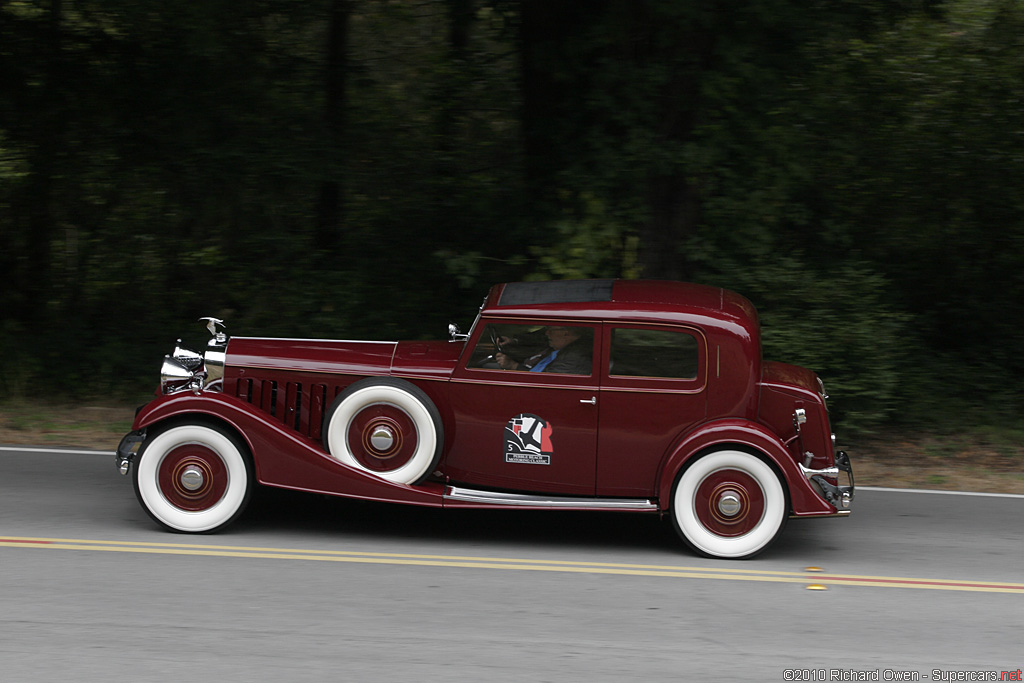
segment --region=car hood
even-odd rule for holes
[[[320,373],[367,375],[393,374],[403,376],[449,378],[465,342],[403,342],[232,337],[229,342],[226,354],[226,365],[230,368],[252,368]]]
[[[397,342],[378,342],[266,338],[232,337],[227,345],[226,364],[229,368],[258,368],[263,369],[354,374],[379,374],[389,372]]]

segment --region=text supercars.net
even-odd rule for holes
[[[1014,670],[951,670],[933,669],[924,673],[914,670],[880,669],[861,670],[853,669],[788,669],[784,671],[783,681],[805,681],[817,683],[827,681],[954,681],[1024,681],[1021,667]]]

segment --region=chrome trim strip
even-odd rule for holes
[[[597,383],[585,384],[550,384],[539,382],[518,381],[514,382],[496,382],[492,380],[485,380],[453,377],[449,382],[460,384],[472,384],[494,386],[534,387],[548,389],[561,389],[580,390],[592,392],[598,389]],[[546,373],[535,373],[511,371],[505,375],[511,377],[522,377],[526,379],[534,379],[526,375],[542,375]],[[575,377],[572,375],[552,374],[551,377]],[[538,381],[544,379],[537,377]]]
[[[849,509],[841,509],[831,512],[823,513],[819,514],[803,515],[789,514],[788,519],[815,519],[840,518],[849,516],[853,511]]]
[[[388,344],[397,345],[399,341],[383,340],[362,340],[340,339],[302,338],[274,337],[253,337],[235,336],[231,339],[265,341],[287,341],[308,342],[345,343],[368,344]]]
[[[655,393],[664,394],[693,395],[703,393],[706,388],[706,384],[702,384],[699,389],[680,389],[658,388],[617,387],[604,385],[600,387],[602,392],[637,393]],[[617,379],[625,376],[616,376]]]
[[[350,375],[354,377],[385,376],[389,374],[390,366],[364,367],[356,370],[330,369],[318,367],[311,367],[279,366],[251,363],[253,364],[231,363],[232,369],[251,369],[302,373],[311,374]],[[357,370],[369,370],[369,372],[361,372]]]
[[[597,510],[606,509],[648,511],[658,511],[658,505],[650,499],[579,498],[575,497],[520,494],[478,490],[449,486],[444,495],[444,499],[476,503],[498,505],[556,508],[591,509]]]
[[[354,378],[379,377],[392,377],[420,381],[450,381],[449,376],[432,376],[390,373],[387,369],[377,372],[356,372],[349,370],[308,369],[285,367],[279,367],[259,365],[243,365],[233,364],[232,368],[238,368],[264,370],[312,375],[322,374],[326,375],[349,376]],[[588,386],[588,390],[593,388]]]
[[[391,374],[387,376],[398,378],[419,381],[441,381],[445,382],[450,381],[448,375],[442,376],[426,376],[407,374]],[[378,376],[377,374],[372,376]]]

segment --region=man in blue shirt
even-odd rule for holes
[[[524,371],[590,375],[592,365],[592,346],[584,336],[586,328],[549,326],[545,331],[548,342],[548,349],[524,361],[519,362],[502,352],[495,353],[495,359],[500,367],[506,370],[517,370]]]

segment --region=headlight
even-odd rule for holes
[[[162,393],[167,394],[189,389],[197,378],[195,372],[191,370],[181,361],[170,355],[166,355],[161,368],[161,387]]]
[[[183,346],[179,338],[177,344],[171,355],[174,359],[187,369],[191,371],[195,371],[199,369],[203,362],[203,357],[199,353],[192,350],[187,347]]]
[[[202,318],[208,322],[207,327],[213,336],[204,355],[186,347],[179,338],[172,354],[165,356],[161,371],[161,393],[168,394],[189,390],[197,394],[204,390],[221,391],[226,359],[227,335],[216,328],[224,326],[222,321],[214,318]]]

